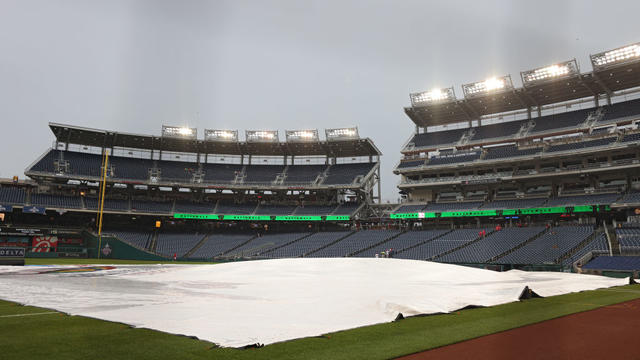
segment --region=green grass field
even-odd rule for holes
[[[320,337],[300,339],[271,345],[257,349],[238,349],[218,348],[207,342],[145,329],[134,329],[126,325],[76,316],[69,316],[46,309],[22,306],[10,302],[0,301],[0,353],[4,359],[227,359],[386,359],[417,352],[578,312],[640,298],[640,284],[585,292],[505,304],[494,307],[463,310],[455,313],[411,318],[396,322],[369,326],[330,334]]]

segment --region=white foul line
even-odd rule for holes
[[[39,315],[54,314],[59,313],[57,312],[43,312],[39,313],[31,313],[19,314],[5,315],[1,315],[0,318],[16,317],[31,316]]]

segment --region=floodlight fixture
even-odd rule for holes
[[[410,98],[412,106],[422,106],[434,103],[453,101],[455,100],[455,96],[454,87],[448,88],[436,88],[429,91],[414,93],[410,94]]]
[[[213,141],[234,142],[238,142],[238,130],[231,130],[209,129],[205,129],[205,141]]]
[[[278,130],[246,130],[245,133],[247,142],[275,143],[279,142],[278,134]]]
[[[342,140],[346,140],[359,139],[359,136],[357,127],[353,127],[349,128],[343,128],[325,129],[325,134],[328,141]]]
[[[596,69],[606,68],[611,66],[615,66],[632,62],[640,61],[640,43],[634,44],[607,51],[590,56],[593,67]]]
[[[504,91],[513,89],[512,79],[510,75],[506,75],[501,77],[492,77],[482,81],[463,85],[463,91],[465,98],[493,93],[503,92]]]
[[[172,126],[162,125],[162,137],[176,138],[193,139],[197,139],[197,129],[195,128],[184,127]]]
[[[525,86],[543,82],[555,80],[557,79],[571,77],[579,74],[579,71],[577,61],[575,59],[536,69],[521,72],[522,81]]]
[[[311,129],[309,130],[286,130],[286,142],[319,142],[318,129]]]

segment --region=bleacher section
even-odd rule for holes
[[[176,201],[174,211],[177,213],[196,213],[209,214],[213,213],[214,208],[216,203],[200,203],[184,201]]]
[[[154,213],[169,213],[172,211],[173,203],[171,202],[150,201],[142,200],[132,200],[131,205],[132,211]]]
[[[247,166],[245,172],[246,175],[244,179],[244,183],[258,183],[269,184],[276,180],[276,176],[284,172],[284,166],[280,165],[255,165],[253,166]]]
[[[77,209],[82,208],[81,200],[79,196],[68,196],[45,194],[31,194],[31,204],[37,206],[47,207],[62,208],[72,208]]]
[[[616,193],[609,194],[586,195],[570,196],[563,196],[555,198],[549,199],[546,206],[559,206],[582,205],[591,205],[610,204],[614,202],[620,195]]]
[[[357,177],[367,175],[373,168],[375,164],[373,163],[354,163],[350,164],[338,164],[330,166],[328,170],[328,174],[323,183],[325,185],[348,185],[353,184]]]
[[[194,183],[196,174],[200,174],[201,179],[197,182],[216,184],[253,184],[276,185],[313,185],[327,169],[327,165],[257,165],[217,164],[145,159],[111,156],[109,162],[109,168],[108,175],[111,179],[176,183]],[[69,151],[55,150],[51,149],[26,172],[28,172],[97,178],[101,176],[102,155]],[[316,185],[352,185],[357,177],[367,175],[376,163],[348,163],[329,166],[328,177]],[[235,183],[237,178],[242,180]]]
[[[328,206],[305,205],[300,205],[295,211],[295,215],[322,215],[331,214],[336,209],[336,205]]]
[[[109,211],[129,211],[130,209],[129,201],[121,199],[113,199],[105,198],[104,205],[104,210]],[[87,209],[94,210],[99,210],[99,203],[98,198],[86,197],[85,196],[84,201]]]
[[[446,230],[425,230],[421,231],[410,231],[403,233],[396,237],[379,245],[358,253],[354,256],[361,257],[373,257],[377,254],[393,249],[396,253],[408,248],[442,235],[448,231]]]
[[[468,129],[457,129],[453,130],[433,132],[427,133],[415,134],[410,143],[413,143],[416,148],[427,147],[435,147],[439,145],[451,144],[457,142]]]
[[[371,246],[379,242],[392,237],[400,233],[400,230],[363,230],[357,232],[350,236],[334,244],[309,255],[311,257],[343,257],[361,249]]]
[[[517,199],[499,200],[495,200],[486,204],[481,207],[481,209],[520,209],[542,207],[547,200],[547,198],[535,198],[533,199]]]
[[[495,263],[506,264],[541,264],[556,263],[557,260],[592,235],[594,230],[592,226],[583,226],[565,226],[552,228],[546,233],[520,248],[496,260]]]
[[[590,112],[594,111],[594,109],[585,109],[543,116],[539,118],[534,118],[535,126],[532,131],[532,133],[540,133],[567,128],[577,127],[586,121]]]
[[[176,253],[178,258],[183,256],[204,238],[204,234],[194,233],[182,233],[178,234],[170,233],[160,233],[157,238],[156,247],[156,252],[165,256],[171,257]]]
[[[545,227],[533,227],[519,228],[507,228],[497,231],[486,237],[470,245],[436,259],[436,261],[454,263],[485,263],[497,256],[523,243],[534,236],[545,230]]]
[[[238,174],[242,172],[243,165],[212,164],[203,164],[204,177],[205,183],[222,183],[224,184],[233,182]]]
[[[543,149],[537,148],[520,149],[515,145],[509,145],[507,146],[503,146],[493,147],[489,148],[487,153],[484,158],[486,160],[490,160],[504,158],[510,158],[524,156],[531,156],[538,153]]]
[[[472,136],[472,141],[483,140],[515,136],[523,125],[529,121],[527,120],[521,120],[519,121],[513,121],[505,122],[497,124],[486,125],[472,128],[475,132],[473,138]]]
[[[640,252],[640,227],[626,227],[618,228],[616,230],[617,239],[620,245],[621,253],[635,253]]]
[[[629,118],[637,118],[640,114],[640,99],[636,99],[634,100],[626,101],[613,104],[604,108],[605,112],[602,118],[598,123],[607,123],[614,122]]]
[[[314,183],[317,178],[323,173],[326,168],[326,165],[296,165],[287,167],[286,177],[284,181],[285,184],[307,184]]]
[[[26,200],[26,193],[24,189],[20,188],[11,187],[7,187],[3,186],[4,187],[0,187],[0,205],[5,205],[24,204]]]
[[[262,204],[258,206],[255,212],[256,215],[291,215],[296,208],[296,206],[273,205],[266,205]]]
[[[244,215],[251,214],[255,211],[257,204],[237,204],[230,202],[223,201],[219,201],[217,207],[216,212],[219,214],[240,215]]]
[[[583,266],[583,269],[602,270],[634,271],[640,270],[640,256],[599,256]]]
[[[114,235],[119,239],[141,249],[148,249],[151,243],[152,233],[148,232],[132,231],[119,231],[115,230],[113,231],[105,231],[105,233],[109,233]]]
[[[574,142],[565,144],[553,145],[549,147],[546,151],[549,152],[554,152],[575,150],[579,150],[591,147],[607,146],[616,141],[618,137],[608,137],[594,140]]]
[[[582,248],[578,250],[573,254],[565,259],[562,263],[564,266],[569,267],[574,263],[580,260],[582,257],[591,252],[596,252],[609,253],[609,247],[607,239],[604,233],[596,237]]]
[[[212,234],[207,237],[206,241],[189,257],[197,259],[208,259],[223,255],[226,252],[239,246],[255,236],[251,234]]]
[[[448,211],[471,210],[476,209],[484,203],[481,202],[456,202],[452,203],[429,203],[424,209],[424,211],[429,212]]]
[[[253,239],[247,243],[225,254],[225,256],[243,257],[256,256],[263,256],[261,255],[271,249],[285,244],[308,235],[308,233],[279,233],[277,234],[267,234]]]
[[[484,231],[489,232],[489,229],[475,228],[471,229],[463,229],[455,230],[440,237],[432,241],[429,241],[424,244],[399,252],[395,257],[406,259],[423,260],[427,260],[470,242],[480,237],[480,233]]]
[[[321,232],[315,233],[298,241],[274,250],[265,254],[266,257],[273,258],[287,258],[300,257],[335,241],[351,233],[347,231],[343,231],[341,232]]]

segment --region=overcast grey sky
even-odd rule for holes
[[[290,129],[359,126],[360,136],[372,138],[384,154],[382,161],[383,199],[396,201],[398,177],[391,173],[400,156],[399,150],[415,128],[403,111],[410,92],[453,85],[460,97],[460,84],[482,80],[493,75],[511,74],[518,87],[520,71],[576,57],[583,71],[590,71],[589,54],[640,41],[640,1],[328,1],[267,1],[67,0],[0,0],[0,152],[1,156],[0,177],[23,175],[24,169],[50,146],[54,138],[46,125],[49,121],[135,133],[158,134],[162,123],[202,128],[272,129]]]

